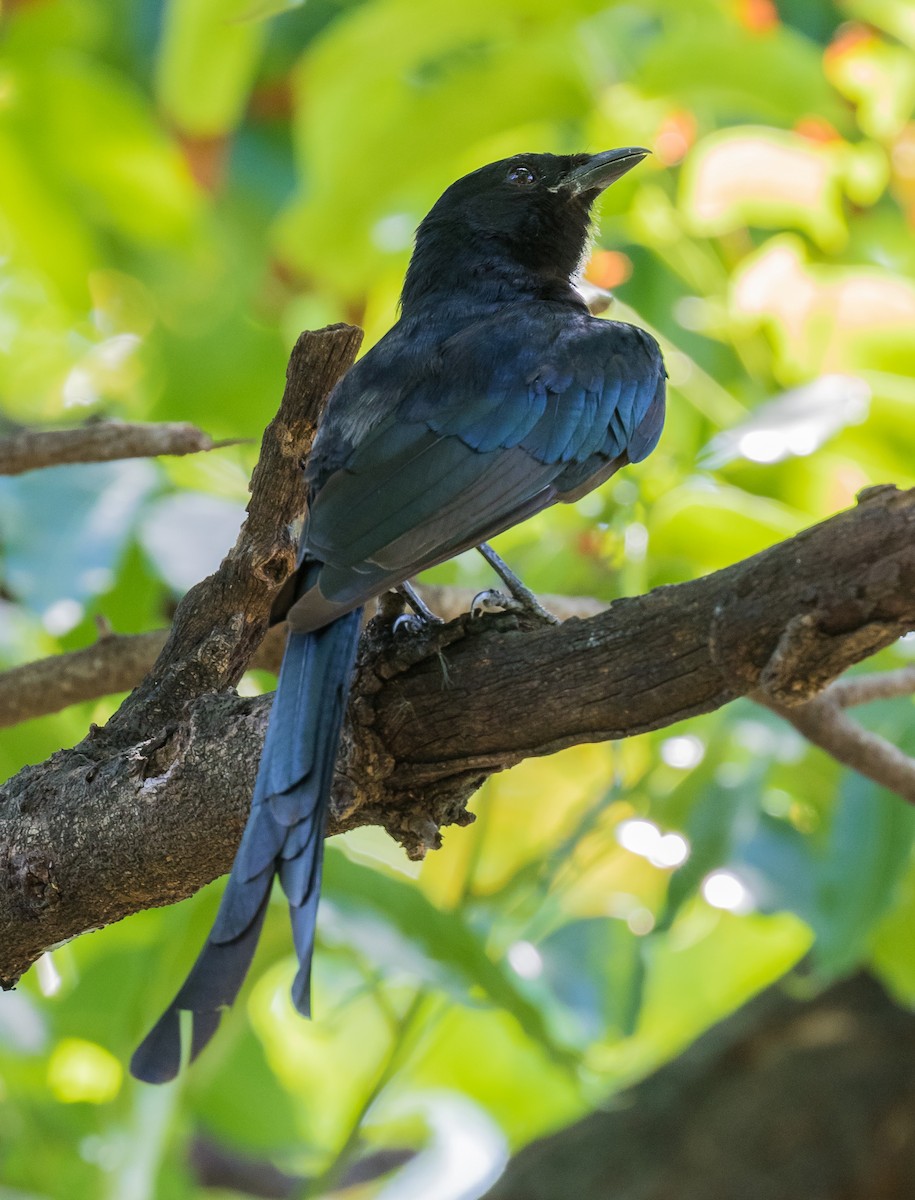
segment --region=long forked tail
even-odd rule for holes
[[[182,1048],[180,1011],[192,1013],[190,1061],[200,1053],[217,1029],[222,1009],[234,1002],[251,962],[267,909],[274,876],[278,875],[288,900],[299,967],[292,989],[293,1001],[302,1015],[310,1016],[310,976],[323,857],[323,842],[329,794],[360,628],[360,609],[315,632],[289,634],[255,786],[251,810],[212,931],[193,967],[173,1001],[133,1055],[130,1070],[136,1078],[153,1084],[172,1080],[180,1070]]]

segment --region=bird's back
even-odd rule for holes
[[[315,585],[288,612],[294,629],[314,628],[420,571],[490,537],[557,500],[575,499],[628,461],[638,461],[650,452],[659,437],[664,411],[664,369],[657,343],[641,328],[591,317],[570,287],[568,301],[520,299],[463,321],[438,319],[431,311],[423,328],[402,321],[352,370],[331,398],[309,469],[311,505],[302,545],[307,559],[323,564]]]

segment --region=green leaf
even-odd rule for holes
[[[643,940],[632,933],[624,921],[606,916],[571,922],[559,928],[538,946],[544,962],[544,981],[575,1018],[582,1038],[585,1042],[606,1036],[608,1029],[618,1037],[630,1036],[637,1027],[645,978],[645,964],[642,952]]]
[[[258,21],[265,20],[275,15],[302,7],[307,0],[231,0],[227,5],[227,11],[230,19],[237,21]]]
[[[223,0],[171,0],[167,7],[157,70],[157,86],[160,100],[171,118],[186,133],[199,137],[214,137],[228,133],[238,125],[244,111],[263,45],[264,26],[258,22],[238,20]]]
[[[477,988],[493,1003],[502,1007],[515,1018],[527,1034],[558,1059],[572,1065],[576,1058],[568,1049],[558,1044],[550,1033],[543,1014],[524,994],[509,966],[495,961],[488,955],[480,938],[458,912],[446,912],[436,908],[413,884],[353,862],[340,852],[328,847],[324,877],[324,895],[343,911],[358,917],[359,912],[369,912],[384,919],[433,965],[432,980],[439,985],[458,982],[466,999]],[[371,941],[362,948],[371,953]]]
[[[898,884],[909,864],[915,830],[915,810],[898,797],[851,771],[843,776],[830,833],[817,877],[818,904],[810,919],[817,936],[813,956],[820,971],[831,977],[849,970],[859,962],[869,942],[873,926],[888,909]]]

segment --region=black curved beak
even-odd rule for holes
[[[602,191],[620,178],[644,159],[651,151],[640,147],[628,147],[602,152],[591,156],[587,162],[572,169],[560,185],[562,190],[569,190],[573,196],[586,191]]]

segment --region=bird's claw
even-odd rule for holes
[[[477,619],[487,613],[499,611],[521,611],[523,607],[517,600],[496,589],[485,589],[475,595],[471,603],[470,610],[472,618]]]
[[[498,592],[492,594],[502,597],[495,607],[514,612],[523,613],[541,622],[549,624],[560,624],[559,620],[541,605],[533,592],[528,589],[488,543],[481,543],[477,548],[481,555],[492,568],[509,590],[511,599]],[[475,605],[479,596],[473,601]]]
[[[402,633],[407,634],[417,634],[424,631],[428,626],[429,623],[421,617],[411,612],[406,612],[396,617],[392,625],[392,630],[395,635]]]

